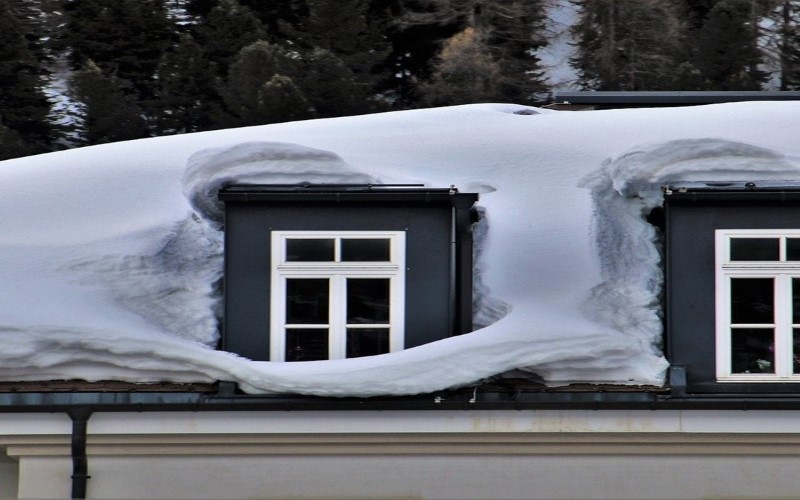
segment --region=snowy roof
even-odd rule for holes
[[[684,108],[617,110],[576,113],[532,109],[510,104],[473,105],[281,124],[149,139],[84,148],[1,162],[0,173],[0,328],[4,341],[0,356],[0,381],[68,379],[183,382],[234,381],[249,392],[360,396],[422,393],[462,385],[515,368],[533,371],[551,385],[572,383],[661,384],[667,364],[660,350],[662,331],[659,301],[662,277],[655,230],[643,217],[662,202],[661,186],[674,182],[800,180],[800,102],[749,102]],[[217,340],[218,281],[222,273],[221,187],[234,183],[301,184],[423,184],[430,187],[457,185],[463,192],[478,192],[484,217],[476,235],[476,324],[486,325],[472,333],[381,356],[300,363],[255,362],[213,349]]]

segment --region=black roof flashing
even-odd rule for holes
[[[754,181],[710,181],[678,182],[669,184],[662,187],[665,197],[671,199],[680,199],[697,201],[704,200],[714,201],[747,199],[752,200],[779,201],[800,201],[800,181],[788,180],[774,180],[766,181],[756,180]]]
[[[225,202],[234,202],[277,203],[303,201],[328,202],[394,202],[419,203],[444,203],[459,207],[469,207],[477,201],[478,193],[462,193],[454,186],[446,188],[432,188],[419,184],[317,184],[303,183],[292,185],[254,184],[252,185],[240,184],[223,187],[219,192],[219,199]]]

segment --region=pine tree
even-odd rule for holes
[[[719,0],[709,12],[707,19],[697,33],[695,64],[703,76],[706,88],[716,90],[760,90],[766,79],[766,73],[758,67],[762,61],[762,55],[758,47],[759,32],[758,27],[759,18],[763,14],[764,4],[753,0]]]
[[[6,156],[12,151],[11,144],[18,144],[13,147],[14,151],[40,152],[47,149],[52,140],[53,126],[46,120],[51,106],[42,90],[44,85],[43,70],[41,64],[33,55],[28,41],[25,36],[26,32],[25,28],[12,10],[7,0],[0,0],[0,83],[0,123],[5,129],[3,136],[4,144],[0,146],[6,150],[0,154]]]
[[[762,30],[760,41],[760,46],[766,60],[766,65],[773,73],[772,79],[779,90],[795,90],[800,89],[800,0],[773,0],[774,4],[766,17],[768,22],[760,24]]]
[[[260,88],[257,96],[256,107],[260,123],[274,123],[306,119],[311,117],[311,106],[301,89],[297,86],[293,80],[287,76],[276,74]]]
[[[84,127],[83,137],[85,144],[89,145],[142,138],[148,136],[141,110],[136,105],[131,89],[125,89],[125,82],[117,78],[105,76],[100,68],[89,60],[84,69],[75,73],[70,87],[75,97],[82,103]]]
[[[66,4],[67,26],[65,41],[70,50],[74,69],[80,68],[90,60],[107,75],[113,74],[116,78],[128,81],[143,100],[151,98],[153,94],[154,75],[162,54],[172,43],[175,28],[168,19],[163,0],[116,0],[112,2],[104,0],[68,0]]]
[[[442,88],[445,82],[440,79],[451,71],[442,71],[442,65],[447,66],[447,57],[443,57],[445,45],[452,55],[456,45],[486,54],[499,66],[500,76],[496,81],[498,98],[506,101],[521,102],[534,102],[545,89],[542,79],[542,73],[534,51],[545,43],[540,34],[543,27],[544,3],[537,0],[421,0],[417,9],[408,13],[402,21],[405,26],[436,25],[446,28],[456,28],[456,34],[448,38],[433,66],[431,85],[422,85],[423,91],[430,91],[434,88]]]
[[[372,72],[385,58],[389,52],[389,45],[385,35],[386,23],[371,19],[368,0],[303,0],[308,15],[301,20],[296,28],[283,24],[293,42],[306,49],[324,49],[334,54],[356,75],[363,81],[368,82]]]
[[[581,9],[580,20],[573,30],[578,41],[579,54],[570,62],[578,70],[582,86],[596,90],[667,90],[675,88],[676,78],[690,71],[686,66],[682,43],[685,39],[685,25],[680,21],[679,10],[670,0],[581,0],[579,4]],[[683,71],[675,71],[681,64],[685,64]]]
[[[23,140],[20,134],[0,123],[0,161],[10,159],[31,155],[43,152],[42,147],[31,144]]]
[[[346,70],[340,70],[346,75],[336,80],[346,87],[342,92],[353,94],[361,103],[352,102],[347,105],[338,105],[342,109],[350,109],[349,113],[361,113],[373,111],[378,84],[390,77],[390,71],[385,63],[391,49],[386,34],[387,26],[386,19],[371,14],[368,0],[299,0],[294,3],[294,13],[298,20],[294,26],[285,22],[281,24],[281,30],[304,55],[308,65],[312,68],[317,67],[316,71],[334,71],[337,75],[341,71],[334,68],[341,63]],[[333,109],[332,103],[317,103],[316,109]],[[327,117],[332,111],[323,112]],[[312,90],[306,88],[306,94]]]
[[[231,116],[230,126],[244,126],[279,122],[310,117],[309,104],[300,90],[289,75],[297,74],[297,64],[286,51],[275,45],[264,41],[258,41],[242,49],[231,66],[226,84],[222,92],[226,107]]]
[[[368,112],[372,110],[374,105],[371,100],[370,89],[358,82],[356,76],[339,57],[327,50],[317,48],[303,55],[301,68],[296,78],[296,82],[311,105],[314,116],[321,117],[329,117],[344,116]]]
[[[221,0],[195,28],[195,38],[203,48],[205,57],[210,61],[214,63],[220,76],[225,76],[230,65],[239,52],[243,48],[259,40],[266,40],[267,36],[264,27],[252,11],[235,0]]]
[[[494,102],[503,100],[501,89],[502,72],[499,62],[493,58],[479,32],[475,28],[469,27],[446,41],[437,62],[430,82],[423,85],[421,89],[424,104],[436,106],[462,104],[476,102]]]
[[[221,99],[214,85],[216,69],[204,56],[201,48],[188,33],[181,36],[179,44],[172,50],[164,54],[157,70],[157,85],[155,89],[155,96],[149,114],[155,117],[155,128],[158,133],[169,134],[199,131],[212,129],[217,125],[216,120],[220,113]]]
[[[780,15],[780,33],[781,37],[780,48],[780,90],[800,90],[800,2],[787,0],[783,0],[779,7]]]

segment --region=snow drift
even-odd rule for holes
[[[234,380],[249,392],[281,392],[340,396],[421,393],[467,384],[515,368],[534,372],[549,384],[588,383],[662,384],[666,363],[661,353],[660,293],[663,287],[656,231],[643,217],[661,202],[660,187],[669,181],[799,179],[800,102],[736,104],[654,110],[626,110],[580,113],[534,110],[513,105],[476,105],[282,124],[118,143],[0,162],[0,332],[5,342],[0,354],[0,380],[115,379],[133,382]],[[221,208],[215,197],[218,188],[232,182],[285,183],[308,182],[414,182],[479,191],[483,221],[476,229],[476,324],[484,326],[475,332],[396,353],[358,359],[296,363],[255,362],[216,350],[222,265]]]

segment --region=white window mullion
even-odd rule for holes
[[[390,281],[390,351],[397,351],[405,348],[403,331],[405,331],[404,321],[405,311],[405,280],[394,277]]]
[[[271,303],[272,309],[270,313],[271,320],[270,325],[270,358],[273,361],[285,361],[286,337],[286,277],[274,272],[271,281],[271,288],[273,296]]]
[[[727,275],[718,268],[717,273],[716,324],[716,369],[718,378],[726,377],[731,375],[731,321],[732,317],[731,310],[730,289],[731,277]]]
[[[781,377],[790,376],[788,355],[790,356],[788,331],[788,324],[790,321],[790,310],[789,301],[790,293],[788,276],[784,274],[778,274],[775,279],[775,335],[774,339],[775,375]]]
[[[346,327],[345,323],[346,319],[346,276],[336,275],[331,277],[331,290],[330,305],[331,325],[329,333],[329,355],[330,359],[341,359],[345,358],[346,352]]]

